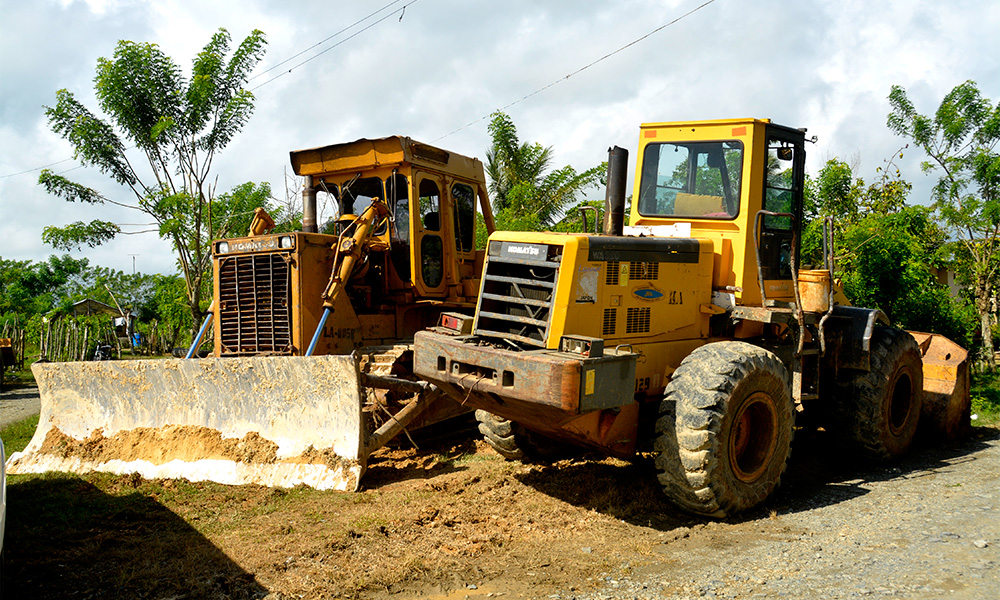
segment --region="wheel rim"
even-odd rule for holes
[[[912,382],[908,373],[905,372],[898,375],[892,387],[887,407],[888,413],[888,419],[890,430],[894,435],[898,435],[905,430],[912,408],[913,401]]]
[[[763,392],[758,392],[746,398],[735,416],[733,430],[729,440],[729,462],[737,478],[745,483],[753,482],[763,475],[774,452],[777,436],[777,411],[774,400],[770,395]]]

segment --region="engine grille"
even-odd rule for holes
[[[558,263],[541,260],[508,259],[496,256],[489,256],[484,271],[483,293],[480,298],[475,331],[477,335],[495,336],[538,347],[545,347],[549,328],[558,275]]]
[[[224,257],[219,260],[219,316],[222,355],[290,354],[292,349],[291,334],[290,269],[287,254],[270,253],[255,255],[251,254]]]
[[[605,308],[603,315],[603,323],[602,334],[606,336],[613,336],[616,332],[617,309],[613,308]]]
[[[651,308],[647,307],[639,308],[628,308],[626,315],[626,334],[639,333],[648,333],[650,330]]]

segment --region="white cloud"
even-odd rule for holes
[[[877,166],[903,143],[885,127],[890,86],[903,84],[921,112],[932,112],[946,92],[966,79],[977,80],[985,97],[1000,100],[1000,4],[987,0],[895,0],[884,2],[813,0],[800,2],[719,0],[642,41],[566,79],[561,79],[701,4],[701,0],[578,1],[475,3],[459,0],[401,1],[342,35],[251,81],[257,99],[255,116],[214,165],[221,191],[246,181],[270,181],[276,196],[282,196],[288,151],[365,137],[399,134],[434,143],[446,148],[482,158],[489,141],[486,129],[489,113],[506,105],[523,139],[553,146],[555,164],[585,169],[606,159],[606,148],[615,144],[634,151],[641,122],[754,116],[808,129],[820,139],[809,151],[809,169],[815,173],[827,158],[858,159],[861,176],[872,180]],[[0,256],[40,261],[53,251],[40,243],[41,226],[98,218],[138,223],[134,215],[70,204],[46,195],[36,183],[37,171],[11,176],[70,157],[70,147],[47,129],[42,106],[54,102],[55,90],[68,88],[93,108],[92,81],[97,58],[111,55],[118,39],[155,42],[187,72],[192,59],[220,26],[229,29],[235,46],[255,27],[267,33],[269,51],[259,70],[273,66],[389,4],[390,0],[344,3],[310,0],[291,3],[276,0],[27,2],[0,1]],[[149,234],[123,237],[107,247],[81,253],[97,264],[130,271],[133,253],[140,271],[171,271],[174,258],[167,244]],[[920,152],[911,148],[901,163],[904,176],[916,184],[912,199],[926,198],[933,180],[919,172]],[[68,174],[114,194],[113,184],[93,170],[78,169]],[[358,30],[408,3],[401,21],[397,12],[363,33]],[[296,67],[355,32],[357,36]]]

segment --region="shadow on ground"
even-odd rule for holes
[[[917,477],[970,460],[977,460],[975,454],[987,447],[987,442],[1000,438],[1000,429],[976,428],[971,435],[954,442],[916,445],[906,457],[888,464],[872,464],[843,451],[823,430],[797,433],[791,458],[779,489],[762,505],[725,520],[731,523],[746,522],[768,517],[772,511],[782,514],[802,512],[851,500],[869,493],[866,484],[900,478]],[[656,478],[657,473],[651,455],[639,456],[632,462],[612,461],[596,455],[583,455],[575,459],[538,467],[518,478],[528,486],[573,505],[603,513],[632,524],[666,531],[714,520],[685,514],[666,499]]]
[[[42,476],[11,477],[8,483],[8,507],[4,547],[3,598],[147,598],[260,599],[269,592],[201,534],[175,514],[144,494],[123,491],[122,495],[109,495],[85,480],[69,475],[50,474]]]

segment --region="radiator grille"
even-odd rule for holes
[[[558,262],[536,261],[489,256],[484,271],[482,293],[479,300],[475,334],[500,337],[533,346],[544,347],[547,339],[558,275]]]
[[[616,334],[616,327],[617,309],[613,308],[604,308],[602,335],[609,336]]]
[[[291,354],[291,336],[290,269],[286,254],[268,254],[221,257],[219,267],[219,317],[222,355],[244,355],[268,353]]]
[[[640,308],[628,308],[626,318],[626,334],[639,333],[648,333],[650,330],[650,319],[651,309],[648,307]]]

